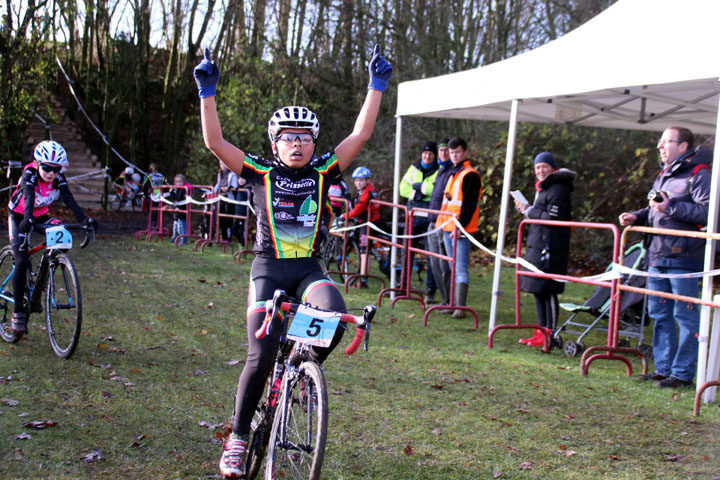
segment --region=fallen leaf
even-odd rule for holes
[[[102,394],[101,392],[102,397],[107,398],[112,398],[116,396],[116,395],[110,392],[103,391]]]
[[[431,387],[432,389],[441,390],[443,389],[443,385],[435,384],[437,385],[431,385]]]
[[[21,418],[29,416],[29,413],[27,412],[23,412],[19,414],[18,417],[22,417]]]
[[[411,456],[414,455],[414,450],[411,444],[407,444],[403,450],[403,454],[407,456]]]
[[[197,376],[204,375],[208,374],[210,372],[198,369],[193,372],[193,375]]]
[[[497,478],[496,479],[501,477],[502,476],[502,472],[501,471],[497,471],[493,474],[493,478]]]
[[[533,462],[531,461],[527,461],[520,464],[520,468],[523,470],[532,470]]]
[[[666,461],[673,462],[678,462],[683,460],[683,457],[679,455],[671,455],[667,457],[666,456]]]
[[[205,421],[199,421],[198,424],[199,426],[204,427],[210,429],[222,428],[224,425],[224,423],[218,423],[216,424]]]
[[[102,453],[100,450],[96,450],[87,454],[82,457],[81,456],[81,460],[87,463],[89,463],[101,460],[103,458]]]
[[[15,449],[14,449],[6,455],[5,459],[8,460],[17,461],[22,460],[25,454],[22,448],[17,448]]]
[[[439,435],[443,432],[442,431],[440,428],[436,428],[432,430],[432,433],[435,435]]]
[[[19,403],[19,401],[12,399],[8,398],[4,398],[2,401],[3,404],[7,406],[17,406]]]
[[[564,455],[568,457],[572,456],[576,454],[576,452],[572,450],[568,450],[564,452]]]
[[[620,457],[615,455],[609,455],[609,459],[613,461],[617,461],[620,460]]]
[[[52,421],[36,421],[28,422],[23,425],[26,428],[33,428],[37,430],[41,430],[46,428],[48,427],[57,426],[58,422],[50,420]]]
[[[230,366],[238,365],[239,364],[244,362],[242,360],[234,359],[226,362],[224,362],[224,363]]]
[[[15,440],[28,440],[32,438],[33,437],[29,434],[25,432],[24,432],[20,434],[19,434],[14,437]]]

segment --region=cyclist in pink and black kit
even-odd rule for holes
[[[23,305],[29,258],[28,246],[25,242],[26,237],[34,226],[60,222],[48,215],[49,205],[60,197],[73,212],[79,221],[96,229],[98,224],[93,218],[87,217],[72,195],[63,172],[69,165],[65,149],[56,141],[41,141],[34,150],[34,161],[25,166],[22,176],[9,202],[8,232],[15,259],[15,271],[13,275],[14,309],[11,324],[12,331],[17,334],[27,334],[27,314]],[[41,305],[29,305],[30,311],[40,311]]]
[[[209,49],[205,49],[205,59],[193,70],[201,101],[201,117],[205,144],[220,160],[252,186],[257,220],[257,230],[248,301],[247,322],[249,344],[247,359],[238,383],[231,435],[224,445],[219,470],[225,478],[239,478],[245,476],[245,458],[251,420],[263,392],[266,380],[272,368],[279,342],[278,331],[258,341],[254,334],[263,321],[265,300],[271,299],[275,290],[280,288],[303,301],[324,309],[345,312],[343,297],[333,283],[324,275],[316,258],[319,252],[322,209],[328,201],[328,188],[351,163],[371,134],[376,120],[382,96],[393,69],[380,53],[380,46],[376,45],[369,67],[370,81],[367,95],[352,132],[335,149],[321,156],[314,156],[320,126],[315,114],[305,107],[289,106],[277,110],[268,121],[268,133],[275,158],[270,160],[247,154],[223,138],[216,109],[215,89],[219,76],[218,66],[210,60]],[[342,338],[343,328],[338,330],[329,348],[315,348],[316,359],[322,362]]]

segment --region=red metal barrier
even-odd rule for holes
[[[231,252],[234,252],[234,246],[232,240],[223,240],[222,233],[220,225],[223,218],[238,220],[243,220],[244,236],[247,245],[248,238],[249,212],[244,215],[221,213],[220,204],[224,202],[230,205],[235,205],[235,203],[227,202],[217,193],[213,192],[212,198],[209,193],[205,199],[219,198],[219,201],[210,205],[210,222],[212,225],[211,234],[208,238],[200,239],[196,242],[195,249],[199,248],[202,253],[207,245],[217,244],[221,245],[224,253],[229,245]],[[245,192],[250,199],[250,190],[243,188],[233,189],[239,192]],[[234,258],[239,258],[240,253],[247,253],[253,250],[242,249]]]
[[[610,302],[611,300],[608,331],[608,347],[617,343],[617,310],[614,305],[619,302],[617,284],[618,280],[606,281],[588,280],[565,275],[546,273],[539,273],[521,269],[520,265],[516,263],[515,282],[515,297],[516,319],[515,324],[498,325],[492,329],[489,335],[489,348],[493,348],[493,337],[498,330],[507,329],[537,329],[544,333],[543,344],[543,351],[548,354],[552,332],[550,329],[540,327],[537,323],[531,324],[525,324],[521,323],[520,280],[521,276],[527,276],[552,279],[587,284],[609,288],[611,292]],[[519,224],[516,248],[516,258],[522,258],[523,234],[523,229],[526,224],[533,224],[553,226],[610,230],[613,235],[613,251],[612,262],[616,262],[619,255],[619,228],[612,224],[607,224],[583,222],[568,222],[544,220],[525,219]],[[630,376],[632,371],[629,361],[623,357],[607,353],[604,358],[619,360],[626,364]]]
[[[402,243],[395,243],[390,239],[378,236],[369,226],[366,227],[367,247],[365,254],[367,261],[365,263],[367,271],[351,275],[346,281],[346,293],[347,291],[347,285],[355,278],[363,277],[380,279],[382,283],[382,287],[378,295],[377,306],[381,305],[382,296],[388,295],[392,292],[403,292],[404,288],[386,288],[382,277],[375,275],[369,273],[371,246],[376,245],[384,245],[387,247],[395,247],[401,249],[403,255],[401,265],[406,265],[405,256],[408,252],[407,247],[408,239],[404,239]],[[374,204],[383,207],[387,207],[397,209],[403,214],[403,219],[407,220],[408,216],[408,210],[406,206],[380,200],[374,199],[369,202],[369,209]],[[403,274],[404,268],[401,272],[401,279]],[[391,306],[394,306],[394,299]]]
[[[342,266],[346,265],[346,257],[349,238],[351,234],[351,230],[345,230],[341,232],[337,232],[329,231],[327,234],[343,238],[343,243],[339,265]],[[348,290],[348,284],[346,275],[350,275],[356,272],[337,270],[328,270],[324,273],[328,275],[339,275],[345,278],[344,286],[346,294]],[[342,204],[342,214],[346,214],[350,209],[350,201],[342,197],[328,196],[331,200]],[[318,252],[321,254],[325,254],[325,252]]]
[[[608,346],[592,346],[584,352],[581,358],[581,373],[586,376],[590,364],[595,360],[606,358],[613,353],[630,353],[641,356],[643,363],[643,373],[647,373],[647,366],[645,357],[640,350],[632,348],[617,347],[617,323],[620,316],[619,307],[620,303],[619,298],[623,290],[648,295],[652,295],[716,308],[720,308],[720,304],[710,301],[705,301],[701,299],[641,288],[628,286],[618,282],[618,301],[610,308],[614,313],[615,323],[613,327],[613,337],[608,330]],[[619,247],[620,252],[624,251],[628,233],[633,231],[643,233],[700,238],[720,240],[720,234],[716,234],[704,232],[685,231],[638,226],[630,226],[623,229]],[[596,351],[606,351],[611,353],[605,354],[591,354]],[[632,375],[632,369],[628,368],[628,376]],[[618,262],[622,265],[622,255]]]

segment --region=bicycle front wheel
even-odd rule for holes
[[[286,480],[290,479],[317,480],[320,476],[326,446],[328,415],[328,402],[325,380],[319,365],[313,362],[303,362],[300,366],[297,378],[289,388],[287,397],[283,396],[274,420],[269,442],[267,463],[265,471],[266,480],[282,479]]]
[[[12,343],[17,343],[23,335],[12,334],[11,327],[11,319],[14,308],[13,303],[12,278],[14,271],[14,256],[11,246],[7,246],[0,251],[0,282],[3,282],[0,286],[0,336],[5,342]]]
[[[62,358],[70,358],[78,345],[81,330],[82,318],[82,304],[80,288],[77,272],[71,258],[62,253],[58,253],[52,262],[48,272],[48,278],[45,293],[45,313],[48,336],[52,347],[56,355]]]

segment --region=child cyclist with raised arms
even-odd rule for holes
[[[39,142],[34,151],[34,161],[27,164],[9,203],[8,233],[15,260],[15,270],[13,278],[14,311],[11,321],[11,329],[15,334],[27,334],[27,313],[22,306],[29,262],[28,246],[25,242],[26,236],[35,226],[59,222],[48,215],[49,205],[61,196],[66,205],[71,209],[79,221],[97,230],[98,224],[93,218],[87,217],[72,195],[63,172],[69,165],[65,149],[58,143],[52,140]],[[41,306],[29,305],[33,312]]]
[[[346,311],[343,298],[333,283],[324,275],[316,257],[319,245],[322,208],[328,200],[328,186],[348,167],[371,134],[376,120],[382,96],[392,72],[392,67],[380,53],[380,46],[376,45],[369,66],[370,81],[366,98],[357,118],[354,129],[335,149],[321,156],[314,156],[320,123],[313,112],[302,106],[288,106],[275,111],[268,122],[268,134],[275,159],[267,160],[247,153],[223,139],[216,108],[215,89],[219,76],[219,68],[210,58],[209,49],[205,49],[205,59],[193,70],[201,100],[201,118],[205,144],[220,160],[252,186],[257,220],[257,230],[249,289],[247,324],[249,344],[247,359],[238,383],[231,435],[224,445],[219,470],[224,477],[239,478],[245,475],[245,457],[251,421],[274,361],[279,342],[279,332],[258,341],[254,334],[261,325],[265,314],[264,304],[278,288],[317,307],[342,312]],[[316,348],[313,352],[319,362],[324,361],[342,337],[343,329],[339,328],[329,348]]]

